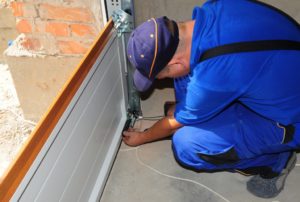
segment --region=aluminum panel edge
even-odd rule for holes
[[[79,96],[81,92],[85,89],[85,85],[87,85],[89,79],[95,70],[92,68],[89,73],[87,77],[83,82],[64,114],[62,116],[57,125],[52,132],[52,133],[43,147],[37,158],[35,160],[31,168],[24,178],[17,190],[13,196],[12,201],[17,201],[30,182],[32,178],[32,176],[36,173],[36,169],[38,169],[40,164],[56,139],[55,133],[59,133],[60,129],[64,124],[65,120],[69,115],[72,110],[72,105],[77,102],[76,100]],[[104,186],[104,182],[107,180],[107,175],[111,167],[119,145],[121,138],[120,134],[121,134],[123,126],[126,120],[126,111],[125,102],[127,98],[126,93],[127,95],[126,88],[123,83],[123,87],[122,91],[123,95],[123,100],[119,102],[124,103],[124,104],[121,108],[122,117],[117,127],[116,132],[113,136],[113,140],[108,151],[103,164],[103,167],[98,175],[95,185],[93,189],[89,198],[89,201],[98,201]],[[114,34],[106,45],[108,46],[104,48],[103,52],[106,52],[111,45],[114,41],[120,43],[120,39],[116,40]],[[120,65],[120,70],[122,74],[122,82],[126,80],[124,73],[125,71],[121,68],[123,68],[121,63],[125,61],[119,53]],[[105,53],[101,53],[102,56]],[[118,50],[115,51],[118,52]]]

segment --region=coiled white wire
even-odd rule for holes
[[[135,147],[137,148],[121,149],[118,151],[122,152],[126,152],[135,150],[137,152],[135,152],[138,163],[145,167],[162,176],[173,179],[183,181],[192,183],[202,187],[214,194],[222,199],[227,202],[231,202],[223,196],[212,189],[203,184],[200,183],[196,181],[190,179],[182,178],[170,175],[163,173],[160,171],[148,165],[141,160],[138,154],[138,151],[139,147]]]

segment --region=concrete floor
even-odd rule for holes
[[[255,197],[246,190],[246,183],[250,178],[236,173],[223,172],[209,173],[198,173],[182,168],[175,160],[172,152],[170,140],[163,140],[133,148],[127,146],[122,143],[102,197],[100,202],[153,202],[157,201],[172,202],[221,202],[225,201],[236,202],[244,201],[245,202],[294,202],[299,201],[300,195],[299,189],[300,175],[300,164],[291,172],[287,179],[285,188],[279,196],[275,198],[267,200]],[[153,94],[146,100],[142,102],[143,111],[145,117],[154,116],[163,114],[162,106],[165,101],[174,99],[172,89],[165,89],[163,90],[155,90]],[[147,121],[143,120],[136,123],[135,127],[141,130],[146,129],[154,123],[153,121]]]
[[[268,200],[255,197],[246,190],[246,182],[250,179],[237,173],[220,172],[214,173],[198,173],[185,169],[178,165],[173,156],[170,140],[164,140],[132,148],[127,146],[122,143],[100,202],[152,202],[156,201],[173,202],[219,202],[223,201],[238,202],[242,201],[247,202],[262,202],[266,201],[273,202],[293,202],[300,201],[299,183],[300,181],[300,168],[299,162],[287,178],[285,188],[278,197]],[[167,15],[174,19],[181,20],[188,19],[194,5],[199,5],[202,1],[181,1],[155,0],[150,2],[144,1],[135,1],[136,14],[137,24],[139,24],[150,17],[155,17],[163,15]],[[163,114],[162,106],[165,101],[172,100],[174,96],[171,87],[163,90],[156,89],[150,97],[142,102],[144,116],[155,116]],[[300,1],[296,0],[280,0],[276,1],[268,0],[264,1],[280,8],[291,15],[300,23]],[[136,128],[142,130],[150,126],[155,122],[147,121],[141,121],[136,123]],[[298,159],[300,158],[298,153]]]
[[[66,57],[48,56],[43,58],[19,57],[6,57],[6,64],[8,64],[15,86],[23,113],[25,118],[33,121],[38,122],[48,109],[70,76],[79,63],[81,59],[80,57]]]

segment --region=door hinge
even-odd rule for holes
[[[119,37],[123,34],[121,33],[129,33],[133,30],[134,26],[133,21],[133,17],[124,11],[120,9],[114,11],[113,10],[112,19],[114,23],[114,27],[117,31],[118,38]]]

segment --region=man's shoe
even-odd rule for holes
[[[289,173],[295,166],[297,158],[296,153],[297,152],[293,152],[290,157],[285,167],[279,175],[275,177],[268,179],[264,178],[259,175],[256,175],[251,178],[247,183],[247,189],[248,191],[256,196],[263,198],[271,198],[275,197],[282,191],[284,187],[285,181]]]

